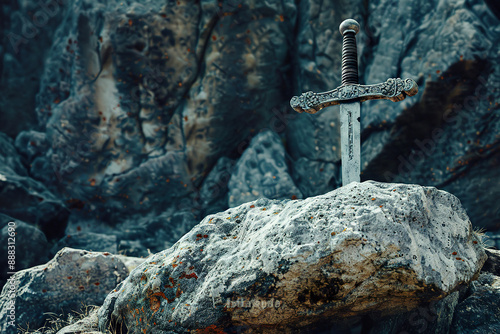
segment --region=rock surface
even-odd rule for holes
[[[256,329],[264,326],[272,330],[298,329],[357,318],[370,313],[388,315],[413,308],[421,303],[439,299],[455,291],[477,277],[486,257],[485,253],[459,200],[451,194],[432,188],[410,185],[366,182],[351,184],[324,195],[297,201],[282,201],[261,199],[207,217],[169,249],[154,255],[138,267],[106,299],[99,312],[99,325],[102,331],[112,321],[118,321],[132,333],[170,331],[177,333],[190,329]]]
[[[0,212],[11,217],[36,226],[45,233],[45,236],[49,239],[60,237],[64,234],[64,231],[69,214],[63,201],[46,187],[43,183],[31,178],[27,170],[23,165],[21,157],[15,148],[13,140],[0,132]]]
[[[271,199],[294,198],[302,198],[302,195],[295,185],[289,173],[285,158],[285,152],[279,136],[274,132],[267,130],[256,135],[252,140],[249,146],[244,152],[236,165],[228,185],[228,203],[231,208],[263,197]]]
[[[485,251],[488,257],[484,265],[482,270],[486,272],[492,273],[493,275],[500,276],[500,250],[486,249],[485,250]]]
[[[478,280],[472,283],[470,288],[468,297],[457,306],[454,316],[452,326],[450,332],[454,334],[460,334],[471,333],[475,334],[492,333],[496,333],[500,332],[500,277],[489,273],[485,273],[480,276]]]
[[[83,307],[90,305],[101,305],[107,294],[120,282],[139,264],[145,259],[129,258],[108,253],[96,253],[68,248],[64,248],[50,261],[43,265],[20,271],[9,279],[16,282],[15,304],[16,310],[16,324],[22,328],[40,328],[48,317],[47,313],[64,314],[79,310]],[[17,333],[17,327],[8,326],[7,319],[8,313],[7,306],[9,302],[9,283],[7,283],[0,296],[0,318],[2,322],[0,326],[0,331],[6,334]]]
[[[15,246],[14,249],[10,249],[11,254],[13,250],[15,254],[15,262],[14,266],[15,270],[8,269],[8,263],[5,259],[0,262],[0,285],[3,285],[8,277],[8,272],[18,271],[45,263],[49,260],[49,243],[46,238],[44,233],[37,228],[31,225],[2,214],[0,214],[0,222],[3,227],[0,231],[0,248],[3,254],[8,254],[8,245]],[[9,232],[9,222],[15,222],[15,236],[13,239]],[[9,244],[9,237],[11,241]]]

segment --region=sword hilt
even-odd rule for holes
[[[340,24],[339,29],[343,36],[342,53],[342,72],[341,83],[342,85],[355,84],[359,84],[358,77],[357,48],[355,35],[359,32],[360,26],[358,22],[352,19],[347,19]]]

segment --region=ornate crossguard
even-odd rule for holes
[[[358,22],[351,18],[342,22],[339,29],[343,36],[342,55],[342,71],[341,86],[328,92],[316,93],[310,91],[293,97],[290,102],[291,108],[300,113],[305,112],[313,114],[328,106],[340,104],[342,164],[342,181],[344,186],[354,181],[359,182],[360,178],[360,103],[368,100],[387,99],[395,102],[403,100],[407,96],[413,96],[418,93],[418,87],[415,81],[411,79],[403,80],[399,78],[389,79],[386,82],[372,85],[359,85],[358,80],[357,49],[355,36],[359,31],[360,27]]]

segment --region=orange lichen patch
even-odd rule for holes
[[[141,276],[141,281],[146,280],[147,280],[147,277],[144,275]]]
[[[132,27],[133,22],[132,19],[129,19],[128,23],[130,27],[131,25]]]
[[[370,199],[373,201],[377,199],[375,198]]]
[[[208,235],[203,235],[203,238],[208,238]]]
[[[177,264],[172,264],[173,269],[174,268],[178,266]]]
[[[94,179],[90,179],[89,181],[91,186],[95,186],[96,182],[96,180]]]
[[[297,200],[297,196],[296,195],[292,195],[291,199],[293,200]]]
[[[250,208],[255,208],[255,205],[251,205]]]
[[[182,292],[179,287],[178,287],[176,291],[176,296],[175,294],[176,298],[179,298],[181,296]]]
[[[282,15],[280,15],[279,18],[281,22],[284,22],[284,16]]]
[[[202,238],[202,234],[197,234],[196,237],[198,238]]]
[[[68,276],[67,279],[72,279],[72,276]]]
[[[457,255],[457,252],[453,252],[452,255]]]
[[[477,241],[473,241],[473,244],[477,244],[478,242]]]
[[[103,255],[106,256],[110,255],[110,253],[106,252],[104,252]]]
[[[212,37],[213,42],[214,41],[218,40],[217,39],[217,38],[214,34]]]
[[[456,257],[456,260],[463,260],[459,257]]]
[[[188,279],[193,278],[198,279],[198,277],[194,272],[190,274],[186,274],[184,271],[180,276],[179,279],[186,278]]]
[[[226,334],[226,332],[220,328],[215,325],[211,325],[207,327],[202,329],[196,329],[196,333],[201,334]]]
[[[99,286],[101,284],[99,282],[95,282],[94,284],[95,286]]]
[[[384,206],[382,205],[378,206],[381,208]]]
[[[262,208],[262,211],[266,211],[267,209],[266,208]]]

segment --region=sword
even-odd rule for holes
[[[358,80],[357,48],[355,35],[359,32],[360,26],[358,22],[352,19],[347,19],[341,23],[339,30],[343,37],[342,52],[342,67],[341,86],[328,92],[316,93],[310,91],[293,97],[290,102],[291,108],[300,113],[305,112],[313,114],[325,107],[340,104],[341,140],[342,184],[344,186],[352,182],[360,182],[360,108],[361,102],[377,99],[387,99],[395,102],[403,100],[407,96],[413,96],[418,93],[418,87],[415,81],[411,79],[403,80],[399,78],[389,79],[386,82],[372,85],[360,85]]]

